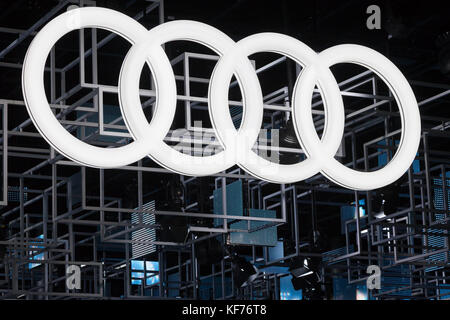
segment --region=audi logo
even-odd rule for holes
[[[297,39],[279,33],[261,33],[249,36],[236,42],[217,29],[202,23],[184,20],[168,22],[148,30],[133,19],[123,14],[106,8],[86,7],[68,11],[51,20],[35,37],[28,49],[23,66],[22,79],[23,95],[28,112],[38,131],[53,148],[68,158],[83,165],[99,168],[116,168],[134,163],[147,155],[163,167],[183,175],[198,176],[211,175],[225,170],[236,164],[250,174],[260,179],[275,183],[292,183],[309,178],[320,172],[334,182],[349,189],[370,190],[387,185],[397,180],[408,169],[415,157],[420,142],[421,126],[417,102],[409,84],[403,75],[393,63],[381,54],[367,47],[350,44],[338,45],[317,53]],[[65,130],[53,113],[46,98],[43,77],[46,59],[51,49],[60,38],[69,32],[83,28],[100,28],[116,33],[133,44],[122,65],[118,85],[119,102],[124,121],[134,141],[124,146],[113,148],[104,148],[90,145],[78,139]],[[398,106],[401,118],[402,130],[399,148],[389,163],[381,169],[369,173],[348,168],[334,158],[343,137],[345,120],[344,107],[339,87],[329,67],[339,63],[352,63],[361,65],[371,70],[385,82],[393,94]],[[220,57],[211,76],[208,95],[208,106],[212,126],[223,150],[210,156],[197,157],[177,151],[164,142],[174,117],[176,108],[176,86],[172,66],[162,47],[164,43],[177,40],[186,40],[199,43],[215,51]],[[256,73],[247,56],[259,52],[274,52],[292,58],[303,67],[293,89],[292,106],[292,117],[297,137],[307,157],[304,161],[290,165],[274,163],[260,157],[251,149],[257,140],[263,118],[263,97]],[[155,109],[152,120],[148,124],[141,105],[139,93],[140,74],[145,62],[150,67],[156,86],[156,96]],[[229,112],[228,97],[229,84],[234,74],[241,88],[243,104],[243,115],[240,128],[236,131]],[[311,102],[315,85],[321,93],[326,122],[321,139],[317,134],[312,119]]]

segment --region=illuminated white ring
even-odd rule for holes
[[[394,64],[388,59],[379,53],[369,48],[363,46],[346,44],[329,48],[319,54],[320,65],[327,68],[339,63],[353,63],[358,64],[373,71],[386,83],[396,100],[401,119],[402,131],[399,146],[394,156],[388,164],[381,169],[371,172],[363,172],[349,168],[342,164],[333,157],[324,157],[321,164],[322,168],[321,172],[331,180],[339,185],[356,190],[369,190],[379,188],[389,184],[400,178],[409,167],[415,158],[420,143],[421,127],[420,114],[415,96],[407,80]],[[299,83],[294,93],[294,107],[293,114],[296,132],[303,149],[308,156],[317,157],[323,151],[320,147],[319,140],[313,124],[310,120],[312,116],[310,102],[312,93],[309,78],[314,78],[315,74],[306,69],[303,76],[298,79]]]
[[[124,146],[113,148],[103,148],[90,145],[74,137],[61,125],[52,112],[47,100],[44,87],[43,78],[46,59],[51,49],[59,39],[69,32],[83,28],[101,28],[118,34],[133,44],[147,41],[147,30],[132,18],[110,9],[89,7],[85,8],[75,9],[62,14],[51,21],[35,36],[27,52],[24,62],[22,76],[22,87],[25,103],[31,118],[37,129],[49,144],[66,157],[85,165],[100,168],[113,168],[123,166],[140,160],[152,151],[154,145],[147,140],[162,140],[170,128],[170,122],[164,121],[168,117],[174,117],[176,106],[176,87],[171,65],[162,48],[156,46],[147,52],[147,62],[155,78],[158,79],[156,107],[151,123],[142,128],[147,136],[145,140],[139,139]],[[135,112],[140,114],[145,119],[142,109],[136,108]],[[164,109],[157,107],[163,105]]]
[[[257,76],[249,60],[243,56],[238,56],[233,69],[231,73],[236,75],[243,93],[243,105],[244,113],[240,129],[237,133],[234,128],[228,132],[228,139],[220,142],[224,150],[210,156],[196,157],[179,152],[168,145],[161,139],[152,139],[145,130],[147,123],[143,113],[139,96],[139,79],[147,52],[167,42],[178,40],[186,40],[196,42],[208,47],[222,57],[225,53],[236,52],[236,43],[226,35],[213,27],[198,22],[181,20],[162,24],[148,31],[147,40],[136,44],[129,51],[122,66],[119,83],[119,101],[126,124],[131,134],[136,140],[145,139],[151,139],[154,147],[148,155],[163,167],[184,175],[190,175],[201,176],[214,174],[227,169],[235,164],[237,160],[239,144],[252,145],[256,142],[263,117],[262,103],[263,99]],[[216,97],[209,94],[209,105],[214,104],[215,100],[224,99],[228,100],[228,90],[225,95]],[[163,120],[169,127],[173,120],[173,115],[168,114]],[[251,107],[250,112],[246,112],[248,103]],[[213,77],[223,77],[215,72]],[[160,83],[158,77],[154,77],[156,82]],[[213,129],[217,130],[213,123]]]
[[[251,149],[253,145],[240,145],[237,151],[239,158],[238,165],[251,174],[264,180],[276,183],[291,183],[306,179],[320,172],[321,157],[334,157],[339,148],[343,134],[345,117],[343,103],[338,85],[329,68],[323,68],[320,64],[317,54],[309,47],[294,38],[285,35],[274,33],[260,33],[243,39],[237,43],[236,48],[233,52],[229,52],[219,60],[211,78],[209,112],[217,136],[225,146],[229,143],[223,133],[235,130],[228,108],[228,88],[236,63],[241,56],[246,57],[261,51],[274,52],[288,57],[295,61],[311,72],[315,76],[308,78],[309,89],[312,93],[316,82],[323,97],[326,123],[322,138],[317,144],[323,152],[319,155],[311,156],[299,163],[287,165],[275,163],[260,157]],[[252,102],[246,102],[247,110],[243,110],[245,117],[250,110],[263,110],[263,99],[252,99]],[[253,93],[242,90],[245,100]],[[312,124],[312,116],[308,119]],[[311,108],[311,98],[308,104]],[[254,101],[258,105],[251,105]],[[302,78],[302,72],[298,78]],[[304,80],[303,85],[307,86]]]

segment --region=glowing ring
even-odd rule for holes
[[[64,128],[55,117],[48,104],[43,83],[43,76],[46,59],[51,49],[60,38],[71,31],[83,28],[101,28],[120,35],[133,44],[145,41],[147,34],[147,30],[134,20],[123,14],[109,9],[89,7],[89,8],[75,9],[62,14],[51,21],[37,34],[30,45],[25,58],[22,75],[22,85],[24,100],[31,118],[37,129],[49,144],[66,157],[85,165],[100,168],[111,168],[123,166],[137,161],[152,151],[152,145],[143,140],[138,140],[117,148],[104,148],[92,146],[79,140],[68,132]],[[147,62],[154,76],[164,82],[164,86],[157,87],[156,111],[151,123],[146,125],[146,133],[155,139],[163,139],[167,133],[170,127],[162,118],[168,115],[174,117],[176,105],[176,91],[175,80],[172,75],[172,68],[169,61],[162,48],[155,48],[147,54]],[[160,104],[164,105],[164,112],[160,112],[158,107]]]
[[[133,46],[127,55],[122,66],[119,84],[120,100],[123,115],[130,132],[135,139],[147,139],[148,135],[143,129],[147,124],[146,119],[143,114],[139,94],[139,83],[140,75],[147,52],[152,51],[154,47],[159,47],[164,43],[177,40],[189,40],[205,45],[221,56],[236,49],[236,43],[223,33],[214,28],[202,23],[191,21],[184,21],[180,20],[159,25],[148,32],[147,41]],[[156,147],[148,155],[162,166],[168,169],[184,175],[210,175],[227,169],[236,163],[236,152],[238,142],[246,141],[252,145],[256,142],[263,116],[262,101],[262,95],[256,74],[249,60],[241,58],[233,70],[244,93],[244,111],[248,102],[253,106],[259,106],[252,109],[251,117],[244,113],[240,130],[237,134],[234,128],[229,133],[229,138],[226,142],[222,141],[223,151],[210,156],[196,157],[179,152],[169,146],[161,139],[152,139],[151,143]],[[169,115],[163,120],[170,126],[173,119],[173,115]],[[155,84],[165,85],[155,76]],[[211,105],[213,96],[209,95]],[[222,76],[214,72],[215,77]]]
[[[234,126],[228,112],[228,85],[231,79],[233,68],[239,56],[248,56],[255,53],[265,51],[272,51],[289,57],[307,69],[314,69],[315,78],[309,78],[309,83],[312,89],[317,82],[324,98],[325,119],[334,119],[330,124],[328,120],[323,134],[322,141],[317,142],[324,152],[318,157],[310,157],[297,164],[285,165],[274,163],[260,157],[251,150],[252,145],[242,145],[236,153],[241,156],[237,164],[250,174],[267,181],[278,183],[290,183],[306,179],[316,174],[320,169],[320,158],[326,154],[332,158],[339,148],[344,130],[344,108],[338,85],[330,70],[318,67],[317,54],[310,48],[298,40],[281,34],[271,33],[262,33],[245,38],[237,43],[237,50],[220,59],[212,76],[209,96],[210,100],[209,109],[211,119],[218,137],[227,145],[223,138],[223,133],[234,131]],[[244,110],[244,116],[251,110],[262,110],[262,100],[256,105],[245,104],[249,110]],[[244,100],[253,93],[243,90]]]
[[[399,146],[394,156],[387,165],[380,169],[372,172],[363,172],[346,167],[333,157],[324,157],[321,166],[321,172],[331,180],[344,187],[359,190],[367,190],[379,188],[389,184],[400,178],[409,167],[415,158],[420,143],[421,129],[421,121],[418,106],[413,92],[407,80],[396,66],[389,60],[378,52],[363,46],[347,44],[335,46],[325,50],[319,54],[319,58],[321,66],[328,68],[337,63],[353,63],[361,65],[373,71],[386,83],[396,100],[401,119],[402,131]],[[296,125],[297,134],[300,138],[301,145],[307,155],[312,156],[319,154],[324,151],[318,149],[318,137],[311,120],[311,105],[307,102],[309,97],[299,97],[303,93],[311,93],[310,88],[300,88],[309,75],[305,75],[299,78],[299,85],[294,95],[294,106],[293,115]]]

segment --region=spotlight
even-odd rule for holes
[[[393,184],[384,188],[377,190],[375,195],[372,201],[372,211],[376,213],[383,211],[385,215],[391,214],[396,212],[398,208],[399,204],[399,200],[400,186],[399,184]]]
[[[169,211],[182,211],[184,203],[184,187],[180,180],[173,176],[172,179],[165,181],[161,181],[165,193],[162,205],[163,209]]]
[[[401,204],[400,200],[399,195],[401,191],[401,186],[408,181],[408,174],[406,173],[395,182],[385,187],[376,190],[374,197],[372,199],[372,213],[378,213],[382,212],[386,215],[397,212]]]
[[[286,123],[286,125],[279,130],[279,147],[284,148],[297,148],[297,149],[301,148],[296,136],[295,130],[293,124],[291,117]],[[279,164],[292,164],[300,162],[302,156],[298,153],[291,153],[279,151]]]
[[[185,243],[188,233],[188,224],[187,217],[162,215],[157,215],[156,220],[160,227],[157,233],[160,241],[168,242]],[[164,195],[162,199],[156,203],[156,209],[159,211],[168,211],[183,212],[184,198],[184,189],[182,183],[174,177],[167,181],[161,181],[164,193]]]
[[[291,282],[295,290],[299,290],[301,289],[306,299],[313,299],[320,298],[322,293],[320,281],[321,279],[318,269],[319,270],[320,259],[316,258],[306,258],[296,257],[291,262],[289,270],[292,276]]]
[[[300,278],[308,276],[314,273],[317,269],[317,263],[310,258],[305,258],[297,257],[292,260],[292,261],[289,267],[289,271],[291,272],[292,276],[296,278]]]
[[[233,277],[234,284],[238,287],[242,287],[254,281],[258,275],[259,272],[257,268],[245,259],[245,258],[235,255],[231,257]]]

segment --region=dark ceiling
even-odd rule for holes
[[[414,2],[401,0],[393,1],[365,1],[358,0],[336,1],[314,0],[309,1],[221,0],[208,1],[202,0],[165,0],[165,20],[178,19],[191,19],[211,24],[237,40],[254,33],[270,31],[288,34],[301,40],[319,52],[332,45],[346,43],[356,43],[372,47],[390,57],[407,75],[411,79],[429,80],[446,83],[449,79],[438,72],[438,60],[440,47],[436,44],[439,36],[450,30],[450,21],[448,17],[448,1],[426,1]],[[0,1],[0,26],[12,28],[26,29],[30,27],[51,8],[57,4],[57,0],[16,0],[14,1]],[[115,9],[132,16],[139,12],[148,2],[141,0],[99,0],[96,5]],[[377,4],[381,7],[382,30],[368,30],[366,26],[366,7],[371,4]],[[21,63],[29,41],[24,41],[22,45],[8,54],[2,61]],[[4,48],[16,38],[16,34],[1,33],[0,48]],[[0,83],[4,89],[6,83],[11,84],[9,72],[1,72]],[[155,24],[155,20],[151,15],[142,21],[148,28]],[[20,92],[8,86],[5,93]],[[430,74],[430,70],[437,71]]]

